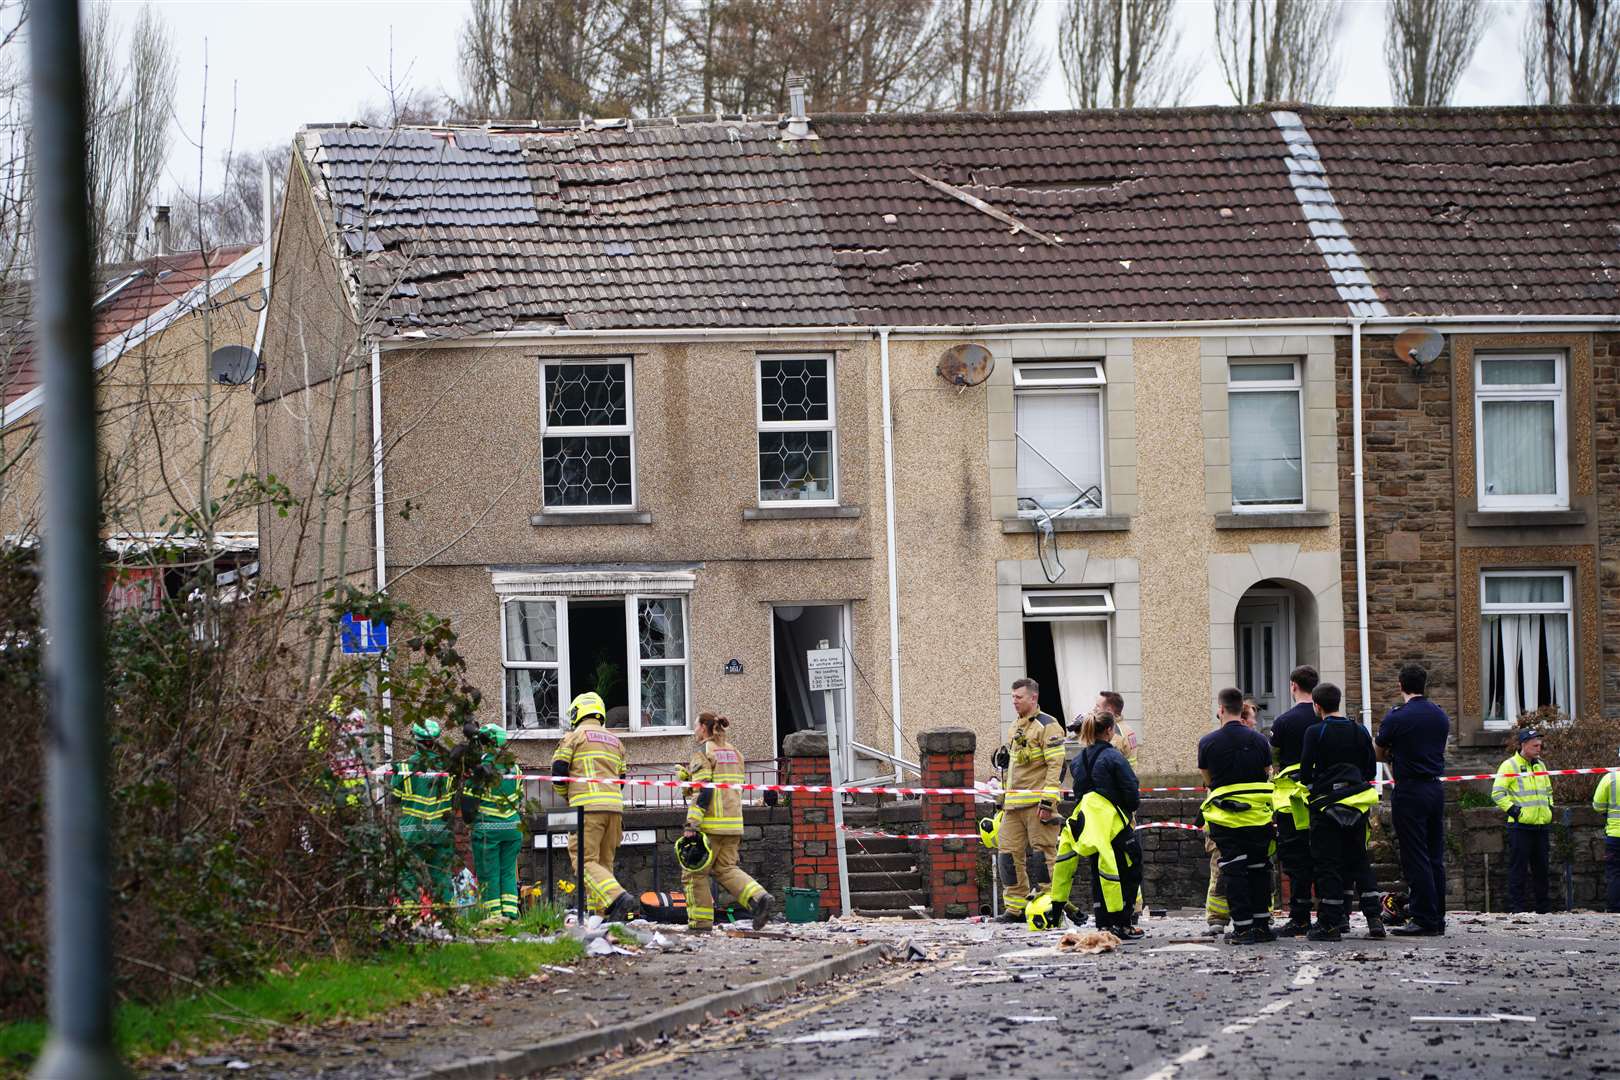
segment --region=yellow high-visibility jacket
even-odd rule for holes
[[[1547,825],[1551,823],[1553,802],[1551,780],[1550,776],[1517,775],[1548,768],[1544,763],[1527,761],[1522,755],[1516,753],[1500,764],[1491,792],[1492,801],[1505,812],[1516,806],[1520,809],[1516,821],[1523,825]]]
[[[716,789],[692,788],[686,824],[709,835],[742,835],[743,829],[742,792],[736,788]],[[722,737],[705,741],[695,752],[687,769],[691,781],[739,784],[745,781],[745,761],[740,752]]]
[[[1610,770],[1599,782],[1593,797],[1593,808],[1606,817],[1605,832],[1606,837],[1620,839],[1620,770]]]
[[[1054,809],[1060,796],[1060,777],[1064,762],[1064,729],[1050,714],[1038,713],[1015,721],[1009,734],[1008,749],[1010,758],[1004,805],[1008,811],[1038,805]]]
[[[561,741],[553,756],[552,775],[591,779],[596,778],[622,779],[627,772],[622,743],[618,737],[605,729],[598,718],[593,717],[583,721]],[[559,795],[566,795],[569,805],[591,812],[623,813],[623,785],[612,783],[590,783],[577,781],[572,783],[553,782]]]

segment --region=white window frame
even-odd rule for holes
[[[1022,622],[1101,622],[1105,624],[1105,683],[1110,686],[1116,683],[1115,658],[1115,618],[1116,610],[1111,589],[1069,589],[1059,590],[1036,589],[1024,591],[1021,598]],[[1103,605],[1071,608],[1032,606],[1030,602],[1033,597],[1052,598],[1102,598]],[[1065,701],[1065,707],[1073,708],[1075,704]]]
[[[1014,403],[1014,492],[1018,492],[1017,457],[1020,447],[1027,445],[1016,433],[1016,399],[1021,396],[1091,396],[1097,399],[1098,424],[1097,429],[1099,472],[1100,506],[1096,508],[1077,507],[1058,517],[1104,516],[1109,503],[1107,446],[1106,377],[1104,363],[1101,359],[1083,358],[1064,358],[1039,361],[1019,361],[1013,366]],[[1034,519],[1045,517],[1042,511],[1020,507],[1017,511],[1019,518]]]
[[[633,357],[619,356],[582,356],[561,358],[542,358],[540,362],[540,499],[543,512],[553,514],[614,512],[637,509],[639,497],[637,477]],[[582,505],[548,505],[545,500],[545,438],[628,436],[630,448],[630,501],[626,503]],[[624,368],[626,424],[597,426],[585,425],[568,425],[548,426],[547,376],[549,368],[558,367],[619,364]]]
[[[1528,567],[1511,569],[1481,570],[1479,583],[1480,631],[1483,635],[1484,619],[1491,615],[1562,614],[1567,618],[1568,638],[1568,680],[1570,699],[1566,713],[1574,719],[1579,697],[1579,687],[1576,681],[1577,629],[1574,606],[1574,574],[1568,570]],[[1558,577],[1562,579],[1564,601],[1555,604],[1535,603],[1487,603],[1487,581],[1493,578],[1509,578],[1518,579],[1527,577]],[[1517,716],[1494,720],[1481,716],[1484,730],[1507,730],[1517,726]],[[1481,697],[1484,690],[1485,672],[1479,673]],[[1487,703],[1481,700],[1481,710],[1483,714]]]
[[[1474,412],[1476,491],[1477,506],[1482,511],[1499,511],[1565,509],[1569,507],[1568,450],[1569,405],[1568,400],[1567,357],[1561,352],[1537,351],[1505,353],[1476,353],[1474,367]],[[1556,492],[1548,495],[1495,495],[1487,493],[1484,465],[1485,448],[1484,405],[1487,401],[1549,401],[1554,403]],[[1499,360],[1551,360],[1557,377],[1553,384],[1485,385],[1483,378],[1486,362]]]
[[[1295,356],[1233,358],[1228,365],[1228,422],[1230,427],[1230,397],[1235,393],[1289,391],[1295,392],[1298,405],[1297,418],[1301,456],[1300,468],[1301,496],[1299,503],[1289,504],[1279,503],[1245,504],[1237,502],[1234,490],[1232,494],[1231,512],[1238,514],[1290,513],[1309,509],[1310,496],[1308,463],[1309,459],[1305,423],[1305,398],[1302,373],[1303,362]],[[1270,366],[1290,364],[1294,374],[1290,380],[1237,381],[1232,378],[1232,370],[1239,367]],[[1232,459],[1228,454],[1228,469]],[[1229,443],[1232,435],[1229,429]]]
[[[755,358],[756,436],[754,449],[755,491],[759,506],[838,506],[840,494],[838,433],[837,426],[836,356],[831,353],[758,353]],[[831,488],[824,499],[763,498],[759,460],[759,436],[766,433],[814,432],[829,431],[830,479]],[[823,421],[765,421],[763,417],[763,362],[795,361],[824,361],[827,366],[827,419]]]
[[[611,728],[619,736],[679,736],[692,734],[692,633],[690,596],[680,592],[648,591],[604,594],[591,593],[549,594],[520,592],[500,595],[502,723],[511,738],[555,739],[567,734],[566,710],[575,695],[571,684],[569,642],[569,601],[598,602],[622,597],[627,657],[627,704],[630,712],[628,728]],[[505,682],[508,670],[553,669],[557,671],[559,727],[512,729]],[[511,660],[506,622],[508,605],[518,601],[555,603],[559,638],[556,663]],[[681,660],[643,660],[639,654],[638,603],[643,600],[672,600],[681,604],[685,655]],[[641,675],[643,667],[677,667],[685,667],[683,685],[687,723],[683,726],[641,726]]]

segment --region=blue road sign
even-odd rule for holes
[[[340,646],[342,654],[355,655],[380,654],[388,649],[388,624],[346,612],[342,617],[340,627]]]

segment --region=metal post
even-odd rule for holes
[[[578,886],[576,890],[576,907],[579,924],[583,927],[586,917],[586,877],[585,868],[586,858],[585,835],[585,812],[583,808],[576,808],[575,830],[577,839],[578,865]]]
[[[835,710],[835,690],[826,690],[824,694],[824,705],[827,724],[830,772],[829,777],[834,790],[832,794],[832,812],[834,828],[834,845],[836,854],[841,914],[846,917],[852,913],[850,900],[843,818],[842,792],[838,790],[843,784],[842,754],[839,740],[838,719]]]
[[[49,1038],[33,1075],[40,1077],[104,1078],[129,1076],[119,1062],[112,1041],[112,953],[108,920],[105,734],[97,441],[92,343],[92,302],[78,5],[70,0],[34,4],[28,29],[36,183],[34,252],[37,275],[32,291],[45,393],[43,410],[46,507],[43,552],[46,639],[48,868],[50,943]]]

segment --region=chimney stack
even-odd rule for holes
[[[170,229],[171,215],[171,208],[166,205],[155,206],[154,229],[158,255],[168,255],[172,253]]]
[[[783,137],[789,139],[804,139],[813,137],[810,128],[809,118],[806,113],[805,91],[806,81],[803,76],[790,75],[786,83],[789,95],[789,113],[783,124]]]

